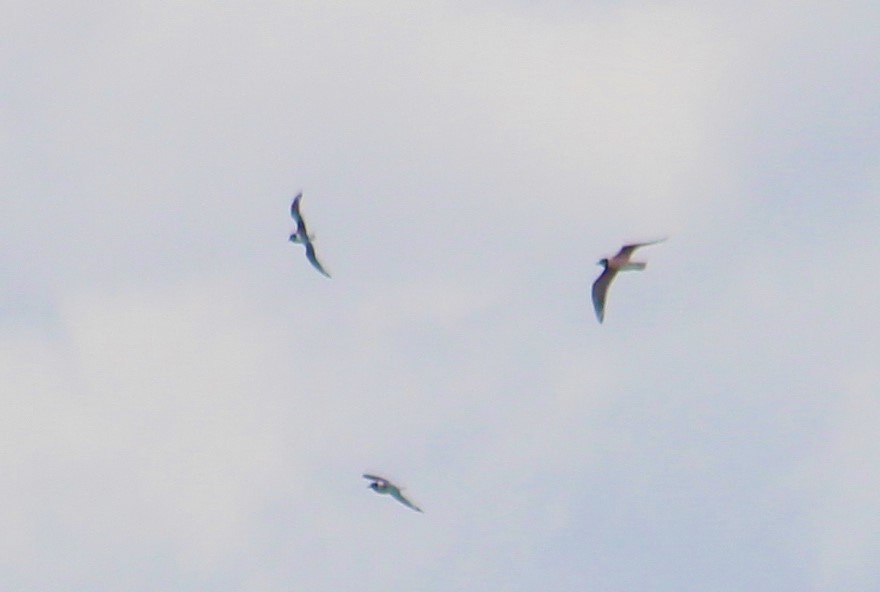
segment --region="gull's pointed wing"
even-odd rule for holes
[[[599,322],[602,323],[604,319],[604,313],[606,297],[610,284],[617,272],[606,266],[604,270],[592,285],[592,298],[596,315]]]
[[[648,242],[625,244],[613,258],[616,259],[628,260],[635,250],[638,248],[655,244],[665,241],[666,237],[661,239]]]
[[[297,225],[296,233],[305,236],[309,235],[308,234],[305,222],[300,212],[300,201],[303,195],[301,191],[294,199],[291,205],[290,213]]]
[[[422,510],[406,498],[396,486],[392,486],[390,493],[394,498],[404,505],[418,512],[424,513]]]
[[[298,224],[302,219],[299,208],[300,206],[300,201],[302,197],[302,191],[295,196],[292,202],[291,207],[291,216]]]
[[[370,474],[363,474],[362,477],[369,480],[377,482],[383,482],[388,483],[388,481],[382,477]]]
[[[313,243],[309,242],[305,246],[306,250],[306,254],[307,258],[314,268],[316,269],[325,276],[329,278],[332,276],[326,271],[318,260],[316,255],[315,250]]]

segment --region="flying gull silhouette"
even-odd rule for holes
[[[302,191],[294,199],[291,206],[291,215],[297,225],[294,233],[290,235],[289,240],[294,243],[305,245],[306,253],[306,257],[315,269],[328,278],[332,276],[325,270],[317,258],[313,242],[314,236],[309,234],[307,228],[305,221],[300,212],[300,201],[302,197]]]
[[[603,322],[606,297],[611,282],[619,271],[636,270],[643,270],[647,263],[631,261],[631,257],[636,248],[655,244],[666,240],[665,238],[654,241],[624,245],[617,254],[610,258],[603,258],[597,264],[605,266],[603,270],[592,286],[592,298],[596,315],[599,322]]]
[[[369,474],[363,474],[363,477],[372,481],[368,487],[380,494],[389,494],[402,504],[418,512],[423,512],[422,510],[406,498],[401,492],[400,488],[389,481],[381,477]]]

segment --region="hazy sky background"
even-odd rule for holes
[[[880,82],[880,6],[875,2],[400,2],[50,2],[5,0],[0,38],[0,589],[14,591],[536,591],[875,591],[880,589],[880,311]],[[588,293],[600,259],[628,240],[671,238],[640,252],[648,270],[621,276],[612,287],[604,326],[595,321]],[[290,199],[302,189],[302,207],[333,280],[318,275],[288,238]],[[390,476],[426,511],[422,516],[366,489],[365,469]]]

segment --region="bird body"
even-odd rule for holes
[[[324,268],[317,258],[313,242],[314,236],[309,234],[305,221],[300,212],[300,201],[303,195],[301,191],[294,199],[291,205],[291,216],[297,224],[295,231],[290,235],[289,240],[295,244],[301,244],[305,245],[307,259],[315,269],[327,277],[332,277]]]
[[[388,494],[404,505],[418,512],[423,512],[419,507],[414,504],[402,494],[401,489],[386,479],[381,477],[369,474],[363,474],[363,477],[372,481],[368,487],[380,494]]]
[[[637,248],[662,242],[666,238],[655,241],[624,245],[613,257],[601,259],[598,263],[604,267],[603,271],[593,284],[592,289],[592,298],[597,318],[601,324],[604,319],[604,312],[607,293],[612,281],[619,271],[642,270],[646,267],[646,262],[631,261],[631,256]]]

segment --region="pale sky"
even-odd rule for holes
[[[341,591],[868,592],[880,590],[880,264],[880,4],[864,2],[401,2],[99,2],[5,0],[0,35],[0,589],[14,591],[337,592]],[[614,280],[603,325],[594,318],[589,292],[601,259],[631,240],[670,239],[637,253],[649,266]],[[334,277],[328,281],[308,265],[302,247],[288,243],[290,199],[298,192],[320,256]],[[364,470],[389,476],[426,512],[421,515],[367,489]]]

